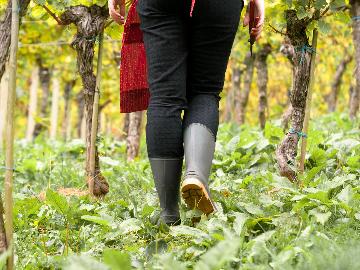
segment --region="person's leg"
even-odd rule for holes
[[[189,51],[187,77],[187,94],[188,106],[183,123],[184,133],[184,142],[186,166],[186,172],[185,179],[182,185],[182,193],[186,203],[191,207],[196,207],[207,214],[214,211],[215,207],[210,197],[208,182],[215,148],[215,144],[219,122],[219,113],[218,109],[221,91],[223,87],[225,73],[232,46],[238,26],[243,5],[242,0],[227,0],[225,4],[223,0],[197,0],[193,15],[190,21]]]
[[[147,113],[146,137],[148,154],[162,210],[161,219],[168,224],[178,224],[180,220],[178,207],[180,182],[183,158],[183,142],[181,113],[186,106],[186,84],[187,56],[186,23],[181,14],[184,6],[180,0],[140,0],[138,7],[144,39],[148,68],[148,79],[150,91],[150,101]]]

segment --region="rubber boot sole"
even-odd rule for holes
[[[197,179],[195,178],[188,178],[183,181],[181,189],[182,196],[185,202],[190,209],[197,209],[201,210],[204,214],[208,215],[216,210],[215,206],[210,197],[203,183]]]

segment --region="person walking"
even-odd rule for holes
[[[122,59],[128,53],[128,60],[124,59],[124,68],[119,71],[127,75],[121,75],[121,88],[133,84],[127,81],[130,77],[137,85],[135,92],[122,92],[130,98],[138,94],[138,106],[124,109],[128,112],[147,108],[146,140],[148,155],[162,211],[160,215],[161,221],[169,225],[177,225],[181,223],[179,211],[179,190],[185,202],[190,209],[197,208],[207,215],[215,211],[216,207],[211,197],[208,184],[214,154],[219,122],[219,106],[220,94],[223,88],[226,69],[231,50],[238,27],[242,10],[244,6],[244,0],[135,0],[126,18],[123,42]],[[121,25],[125,20],[125,0],[109,0],[109,11],[112,18]],[[263,26],[265,13],[264,0],[255,0],[255,16],[259,18],[251,33],[257,40],[260,36]],[[140,64],[140,53],[132,54],[125,50],[127,44],[143,43],[146,56],[146,66]],[[139,17],[140,31],[130,21],[131,17]],[[184,156],[185,158],[185,176],[180,188]],[[138,86],[144,72],[147,86]],[[246,26],[249,22],[249,14],[247,11],[242,25]],[[123,109],[127,105],[126,98],[121,98]],[[147,97],[144,88],[149,88],[149,101]],[[125,68],[131,66],[135,69],[131,72]],[[135,52],[139,46],[131,45]],[[127,31],[134,33],[131,39]]]

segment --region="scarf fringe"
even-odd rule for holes
[[[149,96],[149,91],[146,87],[145,89],[134,89],[131,91],[123,92],[120,96],[120,112],[123,113],[130,113],[132,112],[146,110],[148,107],[150,95]]]

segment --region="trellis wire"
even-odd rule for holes
[[[42,46],[58,46],[71,45],[71,42],[63,41],[57,41],[57,42],[39,43],[19,43],[19,47],[24,47],[37,46],[41,47]],[[119,40],[105,40],[102,42],[107,43],[120,43],[123,41]]]

